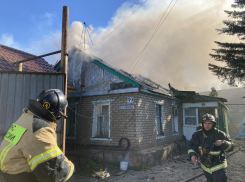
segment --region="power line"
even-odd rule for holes
[[[158,23],[158,25],[157,25],[155,30],[153,34],[156,34],[155,33],[160,23],[167,11],[173,1],[174,0],[171,0],[171,1],[167,8],[163,14],[161,18]],[[144,49],[143,49],[133,62],[131,64],[126,71],[127,71],[138,58],[143,52]],[[155,35],[153,35],[153,36],[154,36]],[[152,37],[151,36],[151,38],[152,38]],[[151,40],[151,39],[150,38],[150,40]],[[148,42],[149,44],[149,41]]]
[[[120,24],[113,30],[111,31],[113,32],[111,32],[100,40],[94,44],[94,46],[109,36],[116,30],[124,23],[134,14],[137,10],[145,4],[148,0],[146,0],[134,11],[133,12],[133,13]]]
[[[160,28],[170,13],[177,2],[179,0],[177,0],[170,10],[169,12],[163,21],[160,25],[159,27],[158,25],[158,27],[152,36],[149,41],[146,45],[142,51],[142,52],[139,58],[131,72],[132,73],[134,69],[140,60],[145,50],[152,39]]]
[[[130,66],[137,60],[138,57],[138,60],[135,65],[131,72],[132,73],[134,69],[140,60],[140,59],[142,56],[145,50],[152,39],[157,32],[160,28],[170,13],[176,4],[178,0],[177,0],[170,10],[165,18],[162,22],[161,25],[160,23],[162,19],[164,15],[162,17],[158,24],[158,25],[155,30],[150,39],[147,43],[146,45],[137,57]],[[166,12],[173,0],[172,0],[169,5],[165,12]],[[160,27],[159,25],[160,24]]]

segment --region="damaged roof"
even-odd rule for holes
[[[149,90],[150,91],[166,95],[170,96],[169,90],[154,82],[149,79],[142,76],[140,76],[141,78],[134,76],[125,71],[120,69],[120,70],[113,67],[107,63],[102,60],[98,58],[94,57],[94,60],[92,60],[93,63],[99,66],[112,73],[114,72],[114,74],[125,81],[129,82],[128,79],[138,84],[139,85],[133,84],[131,85],[137,86],[141,86]],[[127,79],[123,78],[122,75],[123,76],[127,78]],[[116,71],[116,75],[115,73]],[[121,74],[122,76],[120,76]]]
[[[216,97],[204,95],[199,95],[201,94],[194,92],[196,91],[180,91],[174,88],[169,84],[169,87],[171,91],[172,91],[174,96],[179,99],[183,102],[207,102],[214,101],[227,102],[227,99],[219,97]]]
[[[12,63],[19,61],[30,58],[35,57],[35,55],[24,52],[10,47],[6,46],[0,44],[0,71],[15,71],[15,65]],[[22,63],[22,68],[23,72],[36,72],[53,73],[57,73],[56,71],[51,64],[50,64],[42,58],[40,58]]]
[[[85,54],[86,54],[89,60],[90,61],[100,67],[104,69],[112,74],[129,83],[136,87],[143,87],[143,89],[146,89],[151,92],[163,94],[168,96],[172,96],[170,94],[170,90],[169,90],[158,84],[152,81],[151,80],[140,75],[137,77],[123,70],[115,68],[110,65],[101,59],[94,56],[93,55],[84,53]],[[59,62],[55,65],[55,69],[58,71],[60,68],[60,62]]]

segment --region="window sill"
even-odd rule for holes
[[[178,133],[176,133],[171,136],[176,136],[180,134]]]
[[[108,138],[90,138],[90,140],[98,140],[101,141],[99,140],[104,141],[112,141],[112,139]]]
[[[166,137],[164,136],[160,136],[156,137],[156,139],[162,139]]]

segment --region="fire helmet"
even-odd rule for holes
[[[213,115],[206,113],[204,116],[203,114],[202,121],[201,120],[202,124],[205,122],[210,121],[214,123],[214,128],[216,125],[215,117]]]
[[[28,109],[29,109],[36,114],[41,117],[47,120],[52,121],[56,121],[54,120],[61,118],[59,117],[63,117],[67,118],[67,116],[65,116],[63,112],[66,107],[67,107],[68,103],[62,91],[58,89],[47,89],[49,90],[44,90],[37,96],[36,100],[30,100]]]

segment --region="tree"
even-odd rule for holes
[[[212,64],[208,64],[209,68],[213,73],[215,75],[222,79],[222,82],[227,81],[229,85],[233,86],[237,86],[237,84],[241,84],[245,87],[245,42],[244,44],[245,38],[245,11],[241,11],[245,6],[245,0],[235,0],[234,4],[231,4],[233,8],[239,9],[239,11],[233,10],[235,11],[224,11],[233,20],[227,20],[223,21],[225,28],[217,29],[220,34],[235,35],[238,37],[241,42],[239,43],[223,43],[215,41],[219,48],[220,49],[212,49],[215,53],[209,55],[216,60],[214,61],[219,61],[226,64],[225,66],[219,66]]]

